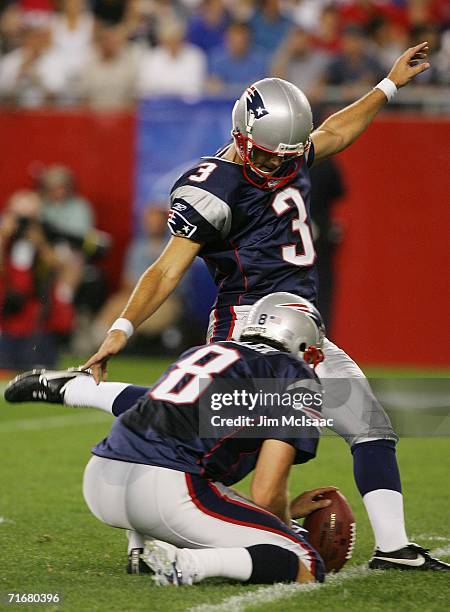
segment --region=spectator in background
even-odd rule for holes
[[[412,29],[416,28],[425,27],[431,24],[439,23],[441,18],[440,9],[442,4],[448,4],[448,0],[443,2],[436,0],[408,0],[406,7],[409,25]]]
[[[366,89],[368,85],[376,82],[383,73],[379,63],[367,50],[367,43],[362,29],[358,25],[346,26],[342,38],[342,51],[332,61],[327,72],[326,79],[327,84],[332,85],[347,85],[348,95],[357,95],[360,89]]]
[[[138,56],[133,46],[127,42],[126,31],[121,25],[98,24],[97,28],[95,48],[91,52],[90,56],[83,69],[79,89],[81,99],[93,108],[104,110],[114,110],[127,108],[135,101],[136,93],[138,66]]]
[[[69,298],[72,302],[82,280],[85,266],[85,259],[82,249],[82,245],[88,233],[94,229],[94,221],[92,209],[90,203],[75,191],[74,178],[70,169],[61,165],[51,165],[39,177],[40,194],[43,202],[41,219],[55,235],[54,244],[60,260],[66,263],[70,271],[66,275],[66,289]]]
[[[16,192],[10,199],[0,220],[0,369],[25,370],[37,366],[54,367],[58,354],[59,336],[71,331],[73,320],[73,310],[70,290],[67,285],[71,275],[70,265],[59,257],[57,250],[48,237],[41,222],[41,200],[35,192]]]
[[[156,46],[158,42],[157,37],[157,31],[160,25],[167,21],[180,20],[184,22],[187,18],[186,11],[178,0],[176,3],[171,0],[131,0],[128,4],[124,19],[127,28],[129,40],[140,43],[145,45]],[[188,6],[188,15],[193,7]]]
[[[142,97],[149,96],[199,96],[203,93],[206,75],[206,57],[203,51],[197,47],[185,42],[185,26],[180,20],[163,21],[158,28],[157,35],[159,44],[142,58],[139,73],[139,92]]]
[[[418,80],[414,83],[415,87],[426,85],[434,85],[439,84],[439,76],[438,65],[436,61],[440,51],[440,40],[438,31],[435,25],[430,23],[414,27],[411,32],[410,45],[418,45],[416,41],[421,39],[419,37],[424,36],[423,40],[428,40],[430,47],[430,54],[429,58],[431,63],[431,68],[427,71],[429,74],[418,75]]]
[[[21,40],[21,12],[17,2],[10,2],[4,7],[0,7],[0,56],[13,50],[19,47]]]
[[[271,54],[277,49],[284,39],[292,26],[292,22],[282,14],[280,7],[280,0],[260,0],[259,6],[249,22],[253,37],[253,43],[263,52],[267,54]]]
[[[148,2],[139,0],[135,1],[133,1],[129,6],[127,22],[128,35],[128,39],[133,42],[146,46],[155,44],[155,28],[156,16],[154,10],[155,6],[152,2]]]
[[[371,37],[374,47],[374,54],[384,70],[388,70],[395,60],[408,45],[408,31],[405,26],[396,22],[392,22],[383,17],[379,17],[370,24],[370,29]]]
[[[225,44],[223,48],[215,50],[211,55],[209,66],[209,77],[207,86],[210,93],[219,93],[223,92],[230,95],[239,93],[249,84],[268,75],[267,57],[253,48],[251,42],[251,32],[248,24],[235,22],[231,24],[226,31]]]
[[[125,306],[139,278],[159,256],[166,245],[167,235],[167,211],[150,205],[142,213],[140,232],[131,242],[127,251],[121,281],[118,291],[109,297],[97,315],[89,330],[89,336],[85,338],[84,353],[93,350]],[[179,292],[178,290],[162,305],[158,317],[153,318],[138,328],[137,334],[145,336],[155,336],[163,334],[169,329],[170,338],[170,327],[176,323],[181,307]]]
[[[335,6],[331,5],[323,7],[323,8],[319,16],[319,21],[317,29],[312,32],[312,41],[314,48],[333,55],[340,51],[340,19],[339,14]]]
[[[73,87],[76,92],[76,83],[80,76],[80,72],[86,63],[93,37],[93,32],[94,20],[91,12],[87,10],[86,0],[61,0],[60,5],[60,12],[54,16],[52,25],[53,43],[53,48],[64,55],[68,72],[68,77],[69,81],[75,81]]]
[[[272,72],[273,76],[288,80],[304,91],[311,103],[315,102],[321,94],[323,79],[330,61],[329,55],[321,51],[314,51],[311,44],[311,37],[307,32],[297,26],[291,32],[286,40],[280,47],[274,58],[272,66]]]
[[[122,22],[126,14],[128,0],[90,0],[91,7],[95,16],[100,22],[111,25],[116,25]]]
[[[234,21],[244,22],[248,22],[251,18],[255,12],[255,0],[225,0],[229,11],[231,16]]]
[[[450,86],[450,29],[443,33],[441,40],[441,47],[436,57],[436,66],[437,78],[439,83],[445,86]]]
[[[48,167],[43,171],[39,178],[40,193],[43,201],[42,218],[58,231],[71,234],[81,239],[94,227],[94,218],[91,204],[83,197],[76,193],[73,173],[68,167],[54,164]]]
[[[346,2],[340,3],[339,10],[342,23],[346,27],[352,25],[358,25],[362,28],[366,27],[370,22],[380,14],[381,8],[380,4],[371,0],[351,0]]]
[[[106,292],[106,280],[103,272],[96,264],[96,260],[107,252],[111,243],[109,235],[94,229],[94,217],[91,205],[87,200],[76,192],[73,174],[69,168],[61,165],[54,165],[47,168],[39,177],[39,188],[44,203],[41,216],[48,235],[52,237],[52,242],[60,261],[67,265],[68,271],[65,277],[65,286],[68,298],[73,302],[76,310],[76,330],[72,340],[72,347],[77,348],[78,332],[85,330],[90,323],[93,315],[103,303]]]
[[[293,22],[303,29],[311,33],[318,30],[321,16],[324,8],[330,6],[330,0],[291,0],[290,4],[291,6],[290,12]]]
[[[0,61],[0,97],[10,103],[26,107],[34,107],[58,101],[63,95],[67,82],[66,62],[64,56],[52,48],[51,27],[51,16],[46,13],[24,13],[22,21],[22,43],[20,47],[6,54]]]
[[[189,20],[187,39],[191,43],[196,45],[204,50],[208,55],[214,49],[221,46],[224,41],[224,36],[229,20],[229,15],[224,6],[223,0],[204,0],[195,13]]]
[[[18,3],[21,9],[21,10],[31,12],[44,12],[51,13],[54,9],[54,0],[18,0]]]

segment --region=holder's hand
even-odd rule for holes
[[[304,492],[292,500],[290,504],[290,511],[292,518],[296,519],[305,517],[316,510],[322,508],[329,506],[332,502],[328,499],[320,498],[325,493],[337,490],[337,488],[333,486],[329,486],[327,487],[322,487]]]

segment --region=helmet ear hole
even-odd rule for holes
[[[299,351],[304,352],[306,349],[306,343],[304,342],[302,342],[299,347]]]

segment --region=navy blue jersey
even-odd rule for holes
[[[267,294],[282,291],[294,293],[316,304],[317,294],[317,277],[314,264],[315,254],[310,228],[310,215],[309,204],[311,187],[308,166],[313,162],[313,146],[303,161],[296,177],[288,186],[272,191],[260,189],[245,179],[242,166],[218,156],[201,158],[198,165],[185,172],[177,181],[171,192],[171,207],[168,224],[172,234],[203,243],[200,255],[209,267],[219,291],[215,306],[215,320],[222,322],[224,317],[230,319],[230,328],[232,313],[230,307],[241,305],[250,305]],[[232,336],[219,337],[214,338],[222,341]]]
[[[201,399],[213,384],[227,384],[234,389],[245,381],[247,389],[251,389],[255,380],[273,379],[272,389],[285,390],[288,379],[297,383],[301,380],[318,385],[318,380],[310,366],[290,354],[276,350],[263,344],[241,343],[231,341],[216,343],[189,349],[168,369],[139,401],[115,421],[109,435],[93,449],[93,454],[112,459],[158,466],[195,474],[230,485],[240,480],[254,469],[264,439],[282,439],[296,449],[295,463],[304,463],[315,456],[318,440],[318,430],[314,427],[295,429],[295,436],[282,436],[273,430],[270,436],[263,437],[253,428],[247,428],[242,424],[234,425],[224,433],[212,428],[208,438],[199,435],[199,406]],[[256,419],[262,412],[262,407],[256,403],[251,413]],[[206,386],[200,394],[200,375]],[[251,437],[246,437],[251,429]]]

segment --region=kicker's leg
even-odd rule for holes
[[[399,469],[397,464],[395,447],[398,438],[391,425],[389,418],[374,395],[366,378],[355,362],[340,348],[326,339],[324,346],[325,360],[316,369],[325,389],[323,415],[334,419],[334,430],[347,441],[352,451],[355,481],[363,499],[374,534],[377,547],[384,551],[396,550],[408,544],[404,521],[402,492]]]

